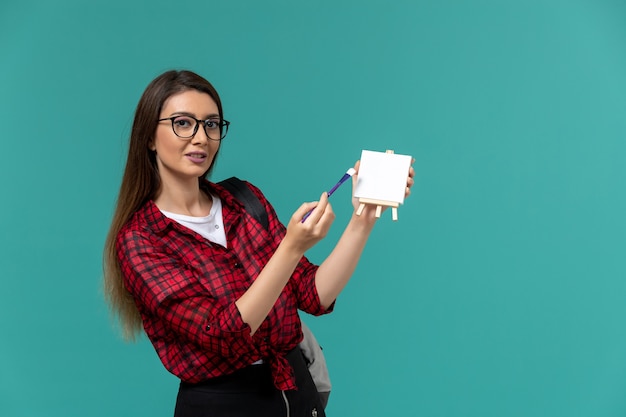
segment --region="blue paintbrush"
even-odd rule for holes
[[[328,197],[330,197],[347,179],[352,177],[356,172],[355,168],[350,168],[343,176],[339,181],[339,182],[332,187],[328,192]],[[311,210],[307,213],[306,213],[302,220],[302,223],[308,218],[313,210]]]

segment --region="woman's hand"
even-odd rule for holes
[[[415,161],[414,157],[411,162],[411,165],[409,169],[409,174],[407,178],[407,183],[405,193],[405,200],[411,193],[411,189],[415,182],[414,180],[415,172],[415,171],[412,165]]]
[[[304,254],[309,249],[326,236],[335,216],[331,206],[328,201],[328,196],[325,191],[321,196],[318,202],[303,203],[293,214],[287,227],[287,232],[283,242],[290,247]],[[312,212],[303,223],[302,219],[310,210]]]

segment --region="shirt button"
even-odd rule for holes
[[[313,417],[317,417],[318,413],[316,409],[317,408],[313,408],[312,413],[311,411],[311,416]]]
[[[205,328],[206,331],[209,331],[211,327],[211,325],[207,325]]]
[[[269,338],[268,337],[264,337],[263,340],[263,341],[267,343],[269,340]]]

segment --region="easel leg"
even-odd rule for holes
[[[356,212],[356,215],[360,216],[362,212],[365,207],[365,203],[361,203],[358,208]]]
[[[378,205],[377,204],[375,216],[376,218],[380,218],[381,216],[382,210],[382,206]]]
[[[392,207],[392,217],[393,221],[397,221],[398,219],[397,209],[396,207]]]

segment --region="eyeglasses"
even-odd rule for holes
[[[218,118],[211,118],[204,120],[199,120],[187,115],[180,115],[167,118],[159,119],[158,122],[169,120],[171,121],[173,131],[179,138],[186,139],[190,139],[194,137],[198,130],[198,126],[202,124],[207,137],[212,140],[218,141],[222,140],[226,136],[230,122],[226,120],[222,120]]]

